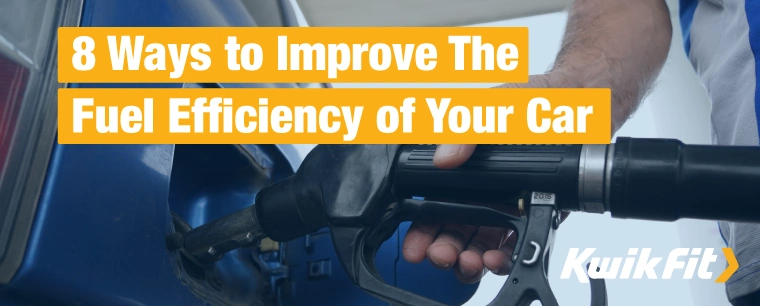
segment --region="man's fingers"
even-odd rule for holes
[[[486,227],[484,226],[479,228],[476,234],[472,239],[469,244],[467,249],[475,251],[481,254],[489,250],[493,250],[497,249],[501,246],[501,242],[505,240],[508,229],[495,227]]]
[[[402,248],[402,252],[405,259],[409,262],[416,263],[420,263],[426,258],[427,250],[435,240],[442,226],[441,224],[429,224],[414,222],[410,227],[405,237]]]
[[[498,248],[506,233],[506,229],[491,227],[480,227],[477,232],[468,245],[466,250],[460,255],[456,272],[457,279],[461,282],[469,284],[479,281],[484,276],[484,265],[482,257],[486,251]]]
[[[497,275],[507,275],[511,270],[512,266],[512,262],[510,258],[512,255],[516,241],[516,235],[510,231],[510,234],[501,247],[497,250],[491,250],[484,253],[483,256],[484,265],[488,270]]]
[[[512,266],[512,261],[508,258],[512,255],[512,251],[511,247],[506,249],[492,250],[486,252],[483,256],[484,265],[488,270],[497,275],[506,275],[510,273]]]
[[[441,269],[449,269],[456,263],[460,255],[465,249],[465,247],[477,230],[477,226],[465,225],[458,225],[448,224],[443,226],[438,236],[430,246],[427,251],[427,256],[433,265]]]
[[[484,266],[482,258],[483,252],[479,249],[468,249],[461,253],[457,265],[457,269],[455,273],[456,276],[459,281],[466,284],[471,284],[480,280],[484,274]]]
[[[448,169],[455,168],[459,166],[469,159],[476,147],[476,145],[464,145],[442,144],[437,147],[433,160],[435,166],[442,169]]]

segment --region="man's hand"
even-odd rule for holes
[[[555,88],[610,88],[612,92],[612,131],[613,135],[635,110],[652,85],[663,65],[670,47],[672,32],[669,12],[664,0],[575,0],[571,7],[561,49],[550,73],[532,76],[527,84],[507,84],[500,87]],[[471,283],[479,281],[487,269],[498,275],[508,274],[511,269],[511,257],[516,239],[507,229],[446,224],[431,224],[413,223],[407,234],[403,244],[403,256],[409,262],[418,263],[428,258],[433,265],[442,269],[455,268],[456,277],[462,282]],[[475,149],[475,145],[440,145],[435,153],[434,163],[437,167],[445,169],[458,167],[468,159]]]
[[[511,272],[512,264],[511,258],[516,242],[517,237],[512,230],[504,228],[450,224],[437,224],[414,222],[408,231],[404,241],[402,251],[406,260],[413,263],[418,263],[428,258],[435,267],[445,270],[456,266],[455,275],[462,283],[473,283],[478,281],[484,276],[486,269],[497,275],[506,275]],[[438,168],[447,169],[458,167],[469,159],[477,145],[439,145],[434,156],[434,163]],[[520,213],[516,207],[505,207],[501,205],[486,205],[516,216]],[[560,219],[562,223],[569,213],[563,212]]]
[[[483,227],[452,224],[428,224],[416,222],[410,227],[403,244],[403,255],[406,260],[413,263],[418,263],[428,258],[433,265],[440,269],[449,269],[456,266],[455,273],[458,279],[464,283],[473,283],[478,281],[483,277],[486,269],[497,275],[505,275],[510,272],[512,263],[510,259],[516,242],[516,237],[511,230],[503,228]],[[469,159],[477,145],[439,145],[434,156],[434,163],[436,167],[443,169],[456,168]],[[501,87],[547,88],[552,87],[575,87],[560,70],[549,74],[531,76],[529,82],[525,84],[506,84]],[[516,208],[505,212],[515,215],[519,214]],[[503,207],[492,206],[492,208],[504,210]]]

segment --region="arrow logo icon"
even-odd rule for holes
[[[717,283],[724,283],[736,272],[739,267],[738,263],[733,252],[731,248],[723,248],[724,255],[728,263],[728,266],[715,281]]]

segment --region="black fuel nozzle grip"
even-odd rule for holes
[[[366,228],[333,228],[333,238],[341,261],[355,283],[364,290],[395,305],[441,305],[436,301],[390,286],[382,281],[374,266],[374,257],[382,242],[389,238],[402,221],[425,221],[511,228],[518,237],[511,260],[513,268],[505,285],[490,305],[526,306],[537,300],[548,306],[558,305],[547,279],[548,265],[554,239],[554,233],[559,224],[560,205],[566,210],[578,210],[578,178],[582,145],[479,145],[469,160],[455,169],[439,169],[432,163],[436,145],[405,145],[400,148],[395,164],[393,187],[394,197],[399,200],[379,222]],[[523,199],[525,217],[516,217],[494,209],[473,205],[409,199],[414,196],[465,202],[475,201],[515,205],[516,199]],[[592,280],[592,306],[606,305],[606,291],[603,280]],[[550,204],[538,198],[534,199],[534,195],[554,196]],[[543,191],[548,193],[525,193],[534,190]],[[351,246],[342,249],[336,245]]]
[[[436,149],[436,145],[406,145],[401,147],[395,167],[394,190],[398,197],[408,197],[413,196],[443,198],[451,201],[501,203],[517,196],[524,191],[543,191],[552,192],[561,197],[562,210],[578,211],[578,188],[579,162],[582,145],[478,145],[470,158],[462,165],[453,169],[439,169],[433,163],[433,156]]]

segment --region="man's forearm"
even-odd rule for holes
[[[613,133],[617,131],[634,112],[656,79],[667,57],[672,36],[672,29],[669,12],[664,0],[575,0],[570,10],[566,30],[561,49],[552,70],[552,74],[562,78],[560,82],[569,87],[600,87],[612,89],[612,125]]]
[[[506,83],[497,87],[516,88],[612,88],[612,135],[616,132],[634,112],[658,75],[667,57],[672,36],[672,29],[669,12],[664,0],[574,0],[570,11],[566,30],[561,49],[550,73],[531,76],[527,83]],[[468,159],[474,151],[475,145],[440,145],[434,156],[434,165],[443,169],[458,167]]]

